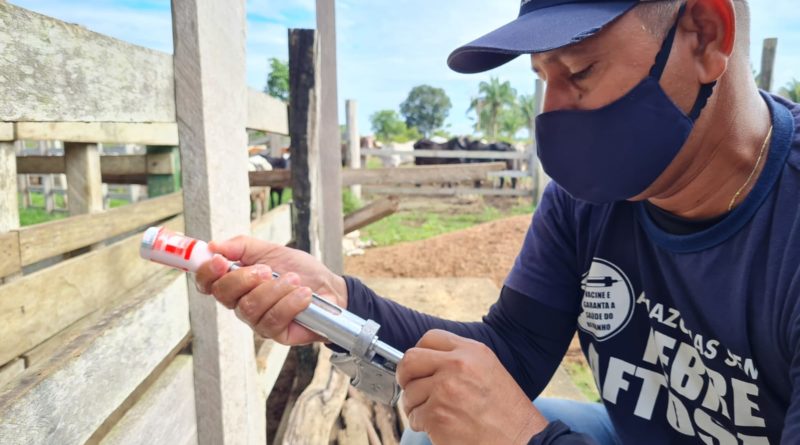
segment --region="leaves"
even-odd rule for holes
[[[501,82],[497,77],[492,77],[489,82],[480,82],[479,87],[479,95],[472,100],[468,113],[474,111],[477,115],[476,130],[482,132],[488,139],[496,139],[502,131],[504,135],[511,137],[525,124],[519,124],[520,119],[518,114],[514,111],[517,107],[517,92],[511,85],[509,81]]]
[[[427,85],[421,85],[413,88],[410,92],[407,98],[400,106],[401,113],[405,119],[405,123],[408,128],[416,128],[428,138],[435,130],[442,128],[452,106],[451,101],[443,89],[434,87]]]
[[[794,79],[778,92],[780,95],[796,103],[800,103],[800,82],[796,79]]]
[[[289,102],[289,70],[288,63],[276,58],[270,58],[269,61],[271,70],[268,75],[267,84],[263,91],[271,96],[286,102]]]
[[[370,116],[370,120],[373,132],[378,140],[385,143],[394,141],[399,142],[404,142],[415,139],[419,139],[420,135],[416,128],[409,128],[406,124],[400,117],[396,111],[387,109],[379,111]]]

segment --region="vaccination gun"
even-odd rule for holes
[[[403,353],[379,340],[377,335],[380,325],[371,320],[365,320],[313,293],[311,305],[297,316],[295,321],[349,352],[345,353],[334,353],[331,360],[334,365],[351,378],[352,385],[374,400],[389,405],[395,405],[401,392],[395,376],[397,365],[403,357]],[[199,267],[213,256],[206,242],[191,238],[163,227],[151,227],[145,231],[140,248],[140,256],[145,259],[188,272],[196,272]],[[229,271],[240,268],[239,264],[231,262]],[[273,272],[273,277],[278,279],[279,275]]]

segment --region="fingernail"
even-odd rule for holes
[[[299,285],[300,283],[300,277],[296,273],[290,272],[291,273],[287,273],[287,280],[290,284],[295,285]]]

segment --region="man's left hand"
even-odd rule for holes
[[[407,351],[397,370],[397,379],[404,391],[403,398],[404,406],[413,430],[427,432],[433,444],[525,444],[536,434],[544,429],[547,423],[491,350],[483,344],[442,330],[432,330],[425,334],[415,346]]]

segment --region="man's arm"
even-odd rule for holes
[[[403,351],[413,347],[426,332],[435,329],[443,330],[481,342],[488,346],[531,399],[535,398],[549,381],[562,358],[575,331],[576,323],[575,316],[551,308],[508,287],[504,287],[499,298],[482,321],[469,323],[449,321],[412,310],[379,296],[355,278],[345,277],[348,286],[349,304],[348,310],[364,318],[372,319],[382,325],[378,334],[381,340]]]

